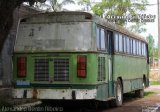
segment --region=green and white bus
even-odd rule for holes
[[[13,95],[14,98],[30,98],[43,99],[66,100],[87,100],[104,101],[113,100],[117,106],[122,105],[124,93],[135,92],[139,97],[143,97],[144,88],[149,86],[149,67],[147,47],[148,45],[144,38],[121,27],[108,22],[105,20],[85,12],[56,12],[54,13],[48,13],[38,14],[28,18],[21,19],[18,27],[17,38],[16,38],[13,56],[13,80],[14,84]]]

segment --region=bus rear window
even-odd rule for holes
[[[19,25],[17,37],[15,45],[15,51],[30,51],[34,52],[45,51],[64,50],[75,51],[86,51],[94,49],[92,43],[91,36],[92,30],[91,32],[92,24],[91,22],[71,22],[69,23],[65,22],[63,23],[52,23],[48,24],[44,23],[38,24],[22,23]]]

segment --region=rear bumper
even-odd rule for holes
[[[13,89],[12,94],[14,99],[15,98],[28,98],[45,99],[52,99],[59,100],[63,99],[70,100],[83,100],[96,99],[97,91],[96,89],[31,89],[28,88],[24,89]]]

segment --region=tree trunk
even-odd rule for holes
[[[6,39],[9,32],[12,26],[13,20],[13,13],[14,9],[22,3],[22,0],[0,0],[0,53],[2,50],[3,46],[5,39]]]
[[[42,3],[46,1],[47,0],[0,0],[0,53],[1,53],[5,39],[7,38],[7,34],[8,35],[13,23],[13,13],[15,8],[19,6],[24,2],[29,2],[30,5],[32,5],[36,2],[40,2]]]

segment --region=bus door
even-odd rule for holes
[[[113,97],[114,96],[114,92],[113,94],[114,90],[113,75],[113,56],[112,58],[113,54],[113,42],[114,44],[113,39],[113,32],[109,31],[107,31],[107,36],[106,34],[107,41],[108,55],[108,95],[109,97]]]

